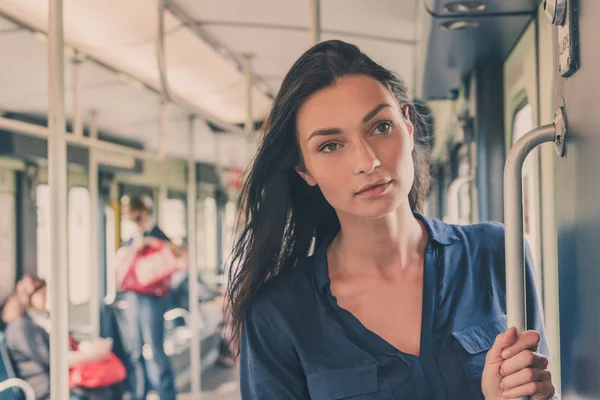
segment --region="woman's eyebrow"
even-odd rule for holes
[[[373,118],[382,110],[387,107],[391,107],[390,105],[386,103],[381,103],[383,104],[380,104],[367,114],[365,116],[363,119],[363,124],[367,123]]]
[[[307,142],[311,140],[313,137],[320,136],[327,136],[341,134],[341,130],[338,128],[331,128],[327,129],[317,130],[312,133],[307,140]]]
[[[313,137],[320,136],[329,136],[334,135],[341,134],[341,130],[338,128],[330,128],[324,129],[317,130],[312,133],[307,140],[308,143]],[[372,110],[366,114],[362,121],[364,125],[365,124],[375,117],[380,111],[388,107],[392,106],[386,103],[382,103],[377,106]]]

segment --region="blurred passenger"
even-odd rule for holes
[[[117,313],[117,317],[124,349],[127,355],[128,371],[127,386],[132,400],[140,400],[144,398],[146,390],[145,377],[147,377],[150,390],[158,392],[161,400],[175,400],[176,396],[175,380],[172,368],[163,346],[164,336],[164,315],[170,307],[170,298],[168,294],[162,296],[144,295],[131,292],[125,292],[120,295],[121,299],[126,301],[128,305],[126,309],[121,312]],[[158,226],[153,224],[149,208],[140,197],[130,198],[129,207],[129,218],[137,224],[143,237],[140,242],[134,239],[129,245],[136,247],[147,245],[155,247],[162,243],[168,246],[176,256],[180,257],[185,254],[185,250],[173,244],[167,236]],[[142,350],[146,344],[151,350],[152,357],[146,360],[144,369],[144,359]]]
[[[247,220],[237,243],[229,288],[234,332],[240,340],[241,393],[243,400],[324,398],[490,400],[531,396],[537,400],[551,399],[555,391],[547,367],[548,348],[543,325],[543,311],[537,296],[530,256],[526,262],[527,325],[536,331],[519,332],[506,326],[504,227],[490,222],[471,226],[456,226],[425,217],[421,212],[429,184],[429,136],[402,80],[349,43],[333,40],[319,43],[302,55],[285,77],[264,126],[264,135],[240,197]]]
[[[47,308],[47,288],[44,281],[36,277],[26,276],[17,284],[16,302],[11,302],[9,322],[5,333],[8,350],[13,361],[16,374],[30,384],[34,391],[38,400],[50,399],[50,344],[51,322]],[[67,356],[68,362],[70,368],[85,363],[101,362],[110,356],[112,346],[110,341],[103,339],[83,342],[79,345],[79,350],[70,350]],[[115,387],[93,389],[74,387],[71,392],[84,400],[107,400],[114,399],[117,392]],[[21,314],[15,319],[15,314]],[[20,303],[26,300],[26,304]]]

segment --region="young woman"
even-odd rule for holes
[[[265,127],[263,139],[243,190],[242,204],[247,222],[236,245],[229,291],[235,329],[241,350],[241,382],[243,399],[478,399],[495,400],[530,395],[535,399],[550,399],[554,393],[546,358],[536,350],[547,353],[542,317],[529,262],[527,277],[529,326],[536,331],[519,332],[505,325],[504,230],[500,224],[486,223],[470,226],[452,226],[419,214],[428,188],[428,137],[400,79],[367,57],[354,46],[337,40],[318,44],[303,55],[286,75]]]

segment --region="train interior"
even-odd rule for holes
[[[78,341],[99,336],[112,338],[119,356],[118,314],[130,307],[116,288],[114,254],[136,235],[136,226],[129,216],[130,199],[143,198],[155,222],[176,245],[192,248],[193,266],[174,275],[170,282],[176,297],[164,317],[164,349],[174,368],[178,398],[240,399],[237,368],[220,364],[226,318],[222,301],[239,212],[238,201],[244,173],[260,141],[260,129],[287,70],[302,53],[319,40],[339,39],[353,43],[376,61],[398,73],[406,81],[412,96],[429,114],[433,137],[431,145],[431,183],[424,214],[456,225],[505,220],[504,169],[512,147],[532,129],[556,122],[559,106],[568,118],[566,158],[556,142],[532,148],[522,167],[522,232],[532,252],[551,354],[549,367],[558,393],[565,399],[600,399],[600,342],[598,247],[595,243],[600,219],[598,169],[600,89],[596,73],[600,67],[599,34],[600,3],[596,0],[492,0],[470,1],[426,0],[231,0],[209,1],[181,0],[1,0],[0,11],[0,304],[6,301],[23,275],[35,274],[66,293],[68,329]],[[66,182],[62,184],[67,235],[63,267],[52,264],[57,209],[51,188],[54,151],[49,142],[54,92],[63,96],[66,127]],[[1,335],[0,399],[15,399],[28,390],[15,374]],[[49,23],[56,12],[62,12],[60,62],[52,54],[56,24]],[[58,84],[52,64],[63,66]],[[52,283],[60,269],[67,280]],[[152,358],[152,349],[145,349],[143,358]]]

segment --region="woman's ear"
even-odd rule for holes
[[[307,169],[303,166],[297,166],[295,169],[296,171],[306,183],[310,186],[316,186],[317,184],[316,180],[315,180]]]

